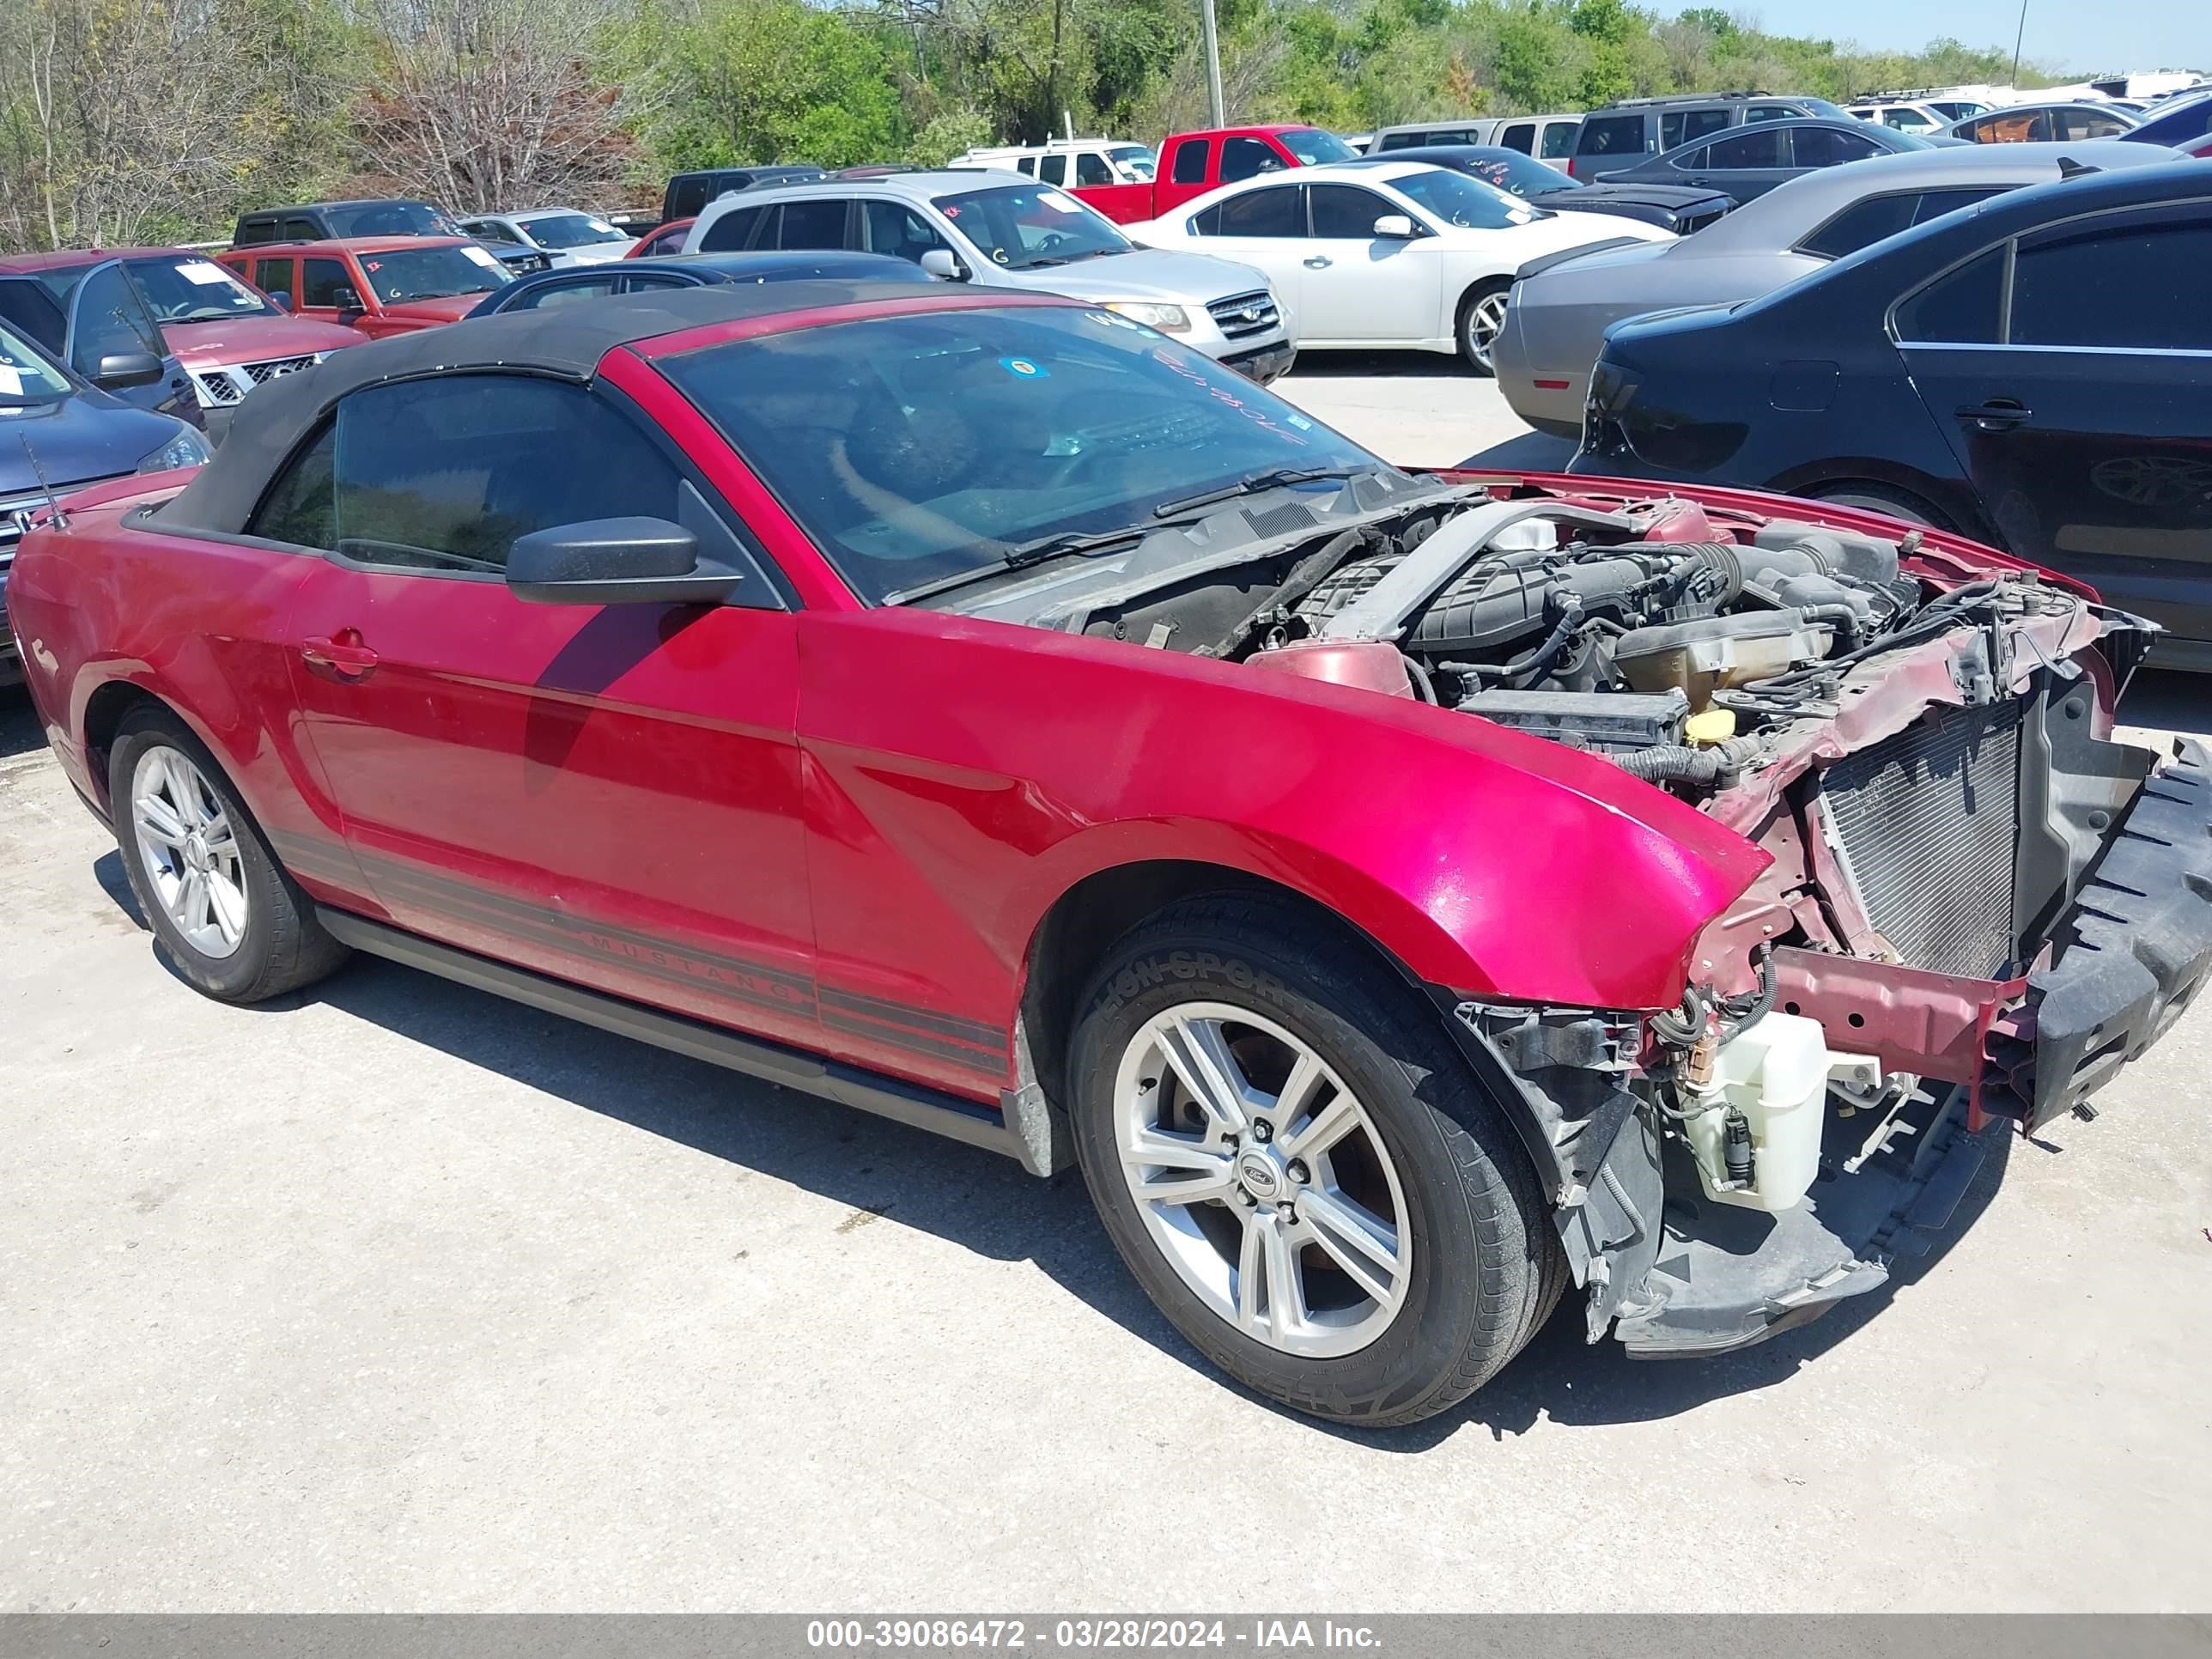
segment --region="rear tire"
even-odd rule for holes
[[[325,977],[345,960],[348,950],[322,928],[311,902],[278,864],[250,811],[210,751],[173,714],[148,707],[125,716],[108,754],[110,812],[131,890],[179,976],[216,1000],[244,1004],[282,994]]]
[[[1455,322],[1458,348],[1463,361],[1479,376],[1494,377],[1493,346],[1504,323],[1510,282],[1493,279],[1472,288],[1460,302]]]
[[[1910,525],[1946,530],[1953,528],[1943,514],[1930,503],[1913,493],[1891,486],[1870,483],[1852,483],[1817,488],[1802,492],[1808,498],[1838,506],[1881,514]]]
[[[1217,1366],[1261,1395],[1314,1416],[1372,1428],[1409,1424],[1452,1406],[1502,1370],[1550,1311],[1565,1279],[1565,1260],[1523,1151],[1496,1106],[1479,1087],[1434,1010],[1332,927],[1268,897],[1226,894],[1180,902],[1146,921],[1110,950],[1086,998],[1070,1050],[1076,1158],[1109,1236],[1134,1275],[1169,1320]]]

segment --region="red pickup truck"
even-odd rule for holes
[[[1216,187],[1277,169],[1356,160],[1358,154],[1334,133],[1304,125],[1265,125],[1197,131],[1171,136],[1161,145],[1156,177],[1150,183],[1128,183],[1076,187],[1070,192],[1115,222],[1126,224],[1151,220]]]
[[[284,309],[304,318],[349,326],[373,339],[447,324],[467,314],[488,292],[513,280],[496,257],[471,239],[399,235],[265,244],[234,248],[217,256],[222,264],[246,278]]]

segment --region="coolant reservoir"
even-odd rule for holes
[[[1684,1126],[1694,1152],[1706,1194],[1716,1201],[1771,1212],[1797,1205],[1817,1176],[1824,1123],[1830,1059],[1821,1024],[1808,1018],[1771,1011],[1717,1050],[1711,1085],[1699,1091],[1684,1091],[1683,1106],[1689,1110],[1710,1102],[1710,1109],[1697,1112]],[[1731,1109],[1741,1113],[1748,1124],[1753,1152],[1753,1177],[1747,1188],[1727,1188],[1726,1127]]]

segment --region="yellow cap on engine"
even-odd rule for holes
[[[1685,727],[1685,736],[1691,744],[1717,744],[1734,737],[1737,723],[1734,711],[1725,708],[1710,708],[1687,718]]]

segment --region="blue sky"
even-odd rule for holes
[[[2023,57],[2056,70],[2084,73],[2172,66],[2212,70],[2212,4],[2203,0],[2106,0],[2091,6],[2076,0],[2028,0]],[[1761,26],[1775,33],[1851,40],[1866,48],[1917,50],[1933,38],[1948,35],[1971,46],[2012,45],[2021,16],[2019,0],[1852,0],[1845,6],[1831,0],[1741,0],[1726,9],[1757,16]]]

